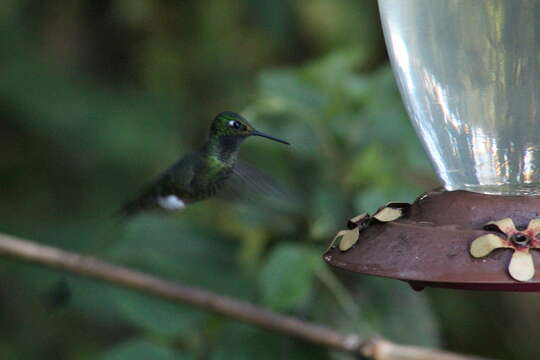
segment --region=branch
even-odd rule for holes
[[[426,360],[430,359],[447,360],[481,360],[480,358],[423,348],[398,345],[382,339],[364,339],[355,334],[344,334],[322,326],[295,318],[274,313],[249,303],[184,285],[124,267],[101,261],[93,257],[85,256],[6,235],[0,234],[0,255],[7,256],[80,275],[86,277],[132,289],[176,302],[185,303],[277,332],[287,334],[305,341],[364,356],[377,360]]]

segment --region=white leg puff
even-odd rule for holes
[[[184,202],[178,197],[174,195],[167,195],[169,196],[158,197],[157,201],[160,207],[167,210],[182,210],[186,206]]]

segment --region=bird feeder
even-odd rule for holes
[[[522,291],[540,291],[540,243],[540,2],[525,0],[508,1],[504,0],[480,1],[460,0],[378,0],[385,38],[395,75],[410,118],[444,187],[423,193],[412,204],[388,203],[374,213],[356,216],[348,222],[348,229],[338,232],[324,258],[331,265],[355,272],[404,280],[417,289],[429,286],[475,290]]]

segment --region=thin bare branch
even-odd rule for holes
[[[343,334],[332,329],[287,316],[274,313],[249,303],[163,279],[158,277],[102,261],[95,258],[74,253],[5,235],[0,234],[0,255],[8,256],[49,267],[55,268],[104,282],[121,286],[177,302],[191,305],[277,332],[290,335],[308,342],[362,355],[377,360],[425,360],[429,359],[448,360],[480,360],[480,358],[423,348],[398,345],[382,339],[365,339],[355,334]]]

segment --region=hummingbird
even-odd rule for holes
[[[135,199],[126,203],[121,209],[121,213],[128,216],[135,215],[142,211],[156,209],[173,210],[181,210],[190,204],[213,197],[228,184],[238,180],[247,182],[257,170],[238,160],[241,143],[247,138],[253,136],[263,137],[283,144],[290,145],[288,142],[257,130],[242,116],[234,112],[225,111],[216,115],[210,126],[208,139],[199,150],[184,156],[169,168],[149,186]],[[259,188],[264,187],[259,184]]]

